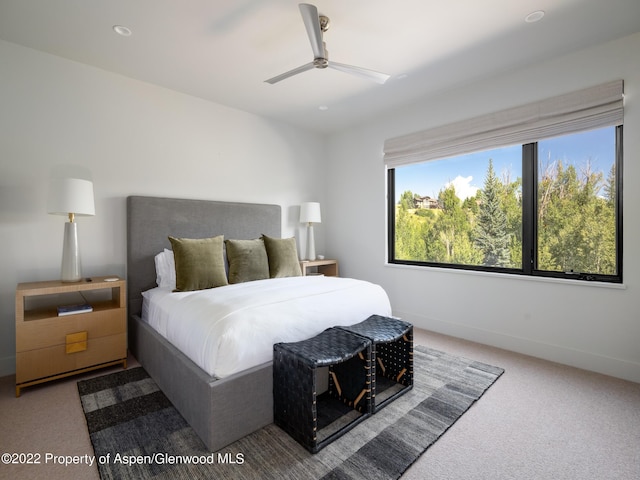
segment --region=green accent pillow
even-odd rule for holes
[[[223,248],[223,235],[210,238],[194,239],[169,237],[174,254],[176,274],[176,291],[191,291],[212,288],[228,284],[224,263]]]
[[[233,284],[246,282],[255,280],[268,279],[270,275],[268,259],[264,241],[260,238],[251,240],[225,240],[227,259],[229,267],[229,283]]]
[[[270,278],[299,276],[303,275],[302,274],[300,267],[295,238],[279,239],[269,237],[263,234],[262,238],[264,242],[268,258]]]

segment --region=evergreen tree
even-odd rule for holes
[[[502,184],[496,176],[493,169],[492,160],[490,159],[484,186],[481,193],[474,239],[476,245],[484,254],[483,264],[487,266],[505,267],[509,265],[510,261],[509,243],[510,239],[507,229],[507,219],[501,205]]]

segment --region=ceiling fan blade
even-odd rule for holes
[[[328,67],[347,73],[358,76],[365,79],[368,79],[380,84],[384,84],[390,77],[390,75],[367,69],[350,65],[348,65],[329,61]]]
[[[299,7],[303,20],[306,29],[308,34],[314,56],[314,58],[325,58],[325,53],[323,43],[323,38],[320,23],[318,11],[314,5],[301,3]]]
[[[284,73],[269,79],[264,81],[270,84],[274,84],[280,81],[295,75],[314,68],[313,62],[309,62],[311,63],[306,64]]]

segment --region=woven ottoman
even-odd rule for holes
[[[331,328],[310,339],[292,343],[279,343],[274,345],[273,382],[274,410],[274,423],[311,452],[315,453],[348,431],[371,414],[371,340],[336,328]],[[328,391],[318,395],[318,369],[328,367]]]
[[[375,315],[362,322],[351,326],[341,326],[336,328],[360,335],[372,341],[372,413],[374,413],[405,393],[413,387],[413,328],[412,324],[393,318]]]

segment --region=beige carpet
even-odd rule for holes
[[[590,479],[640,479],[640,385],[416,329],[415,343],[505,368],[505,372],[497,383],[403,475],[402,479],[488,479],[583,480]],[[96,466],[56,464],[65,454],[79,459],[93,454],[77,392],[76,381],[91,375],[85,375],[23,390],[22,397],[15,399],[14,377],[0,378],[0,453],[40,454],[40,465],[0,464],[0,479],[26,478],[51,480],[72,478],[99,479]],[[92,376],[100,375],[117,369],[104,369]],[[130,359],[130,366],[136,365],[135,359]]]

